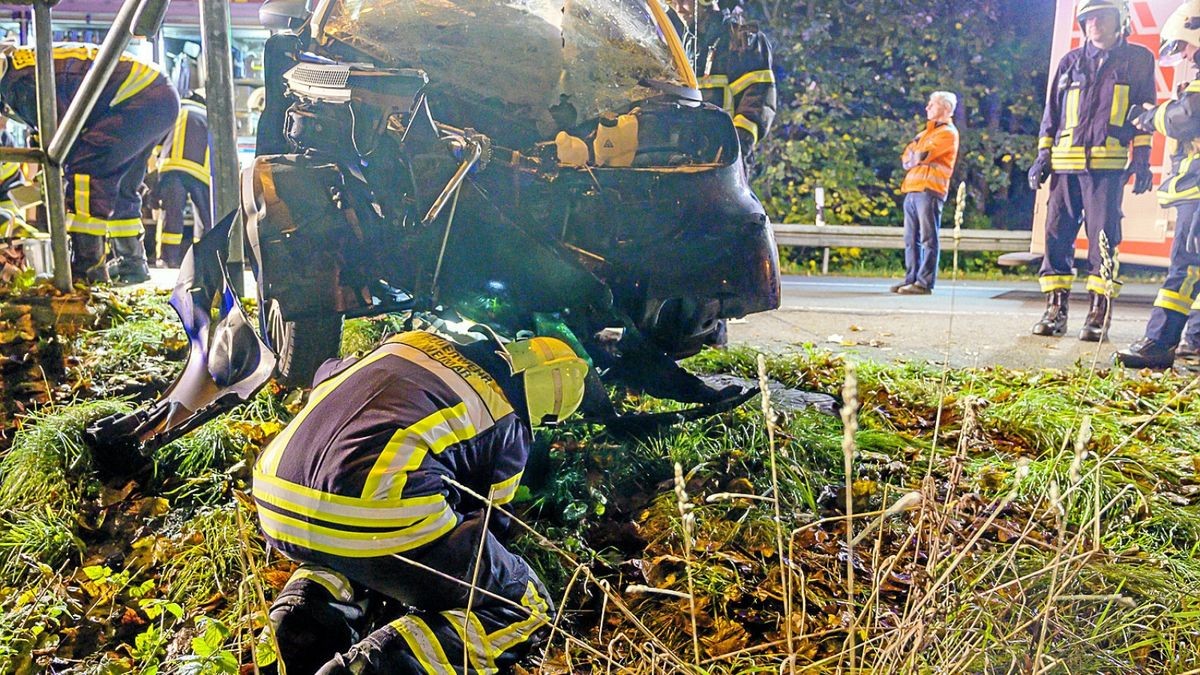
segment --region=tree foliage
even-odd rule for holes
[[[1020,179],[1035,149],[1047,74],[1053,4],[1006,0],[749,0],[748,13],[761,20],[775,47],[775,67],[781,95],[777,126],[762,150],[764,169],[756,185],[773,220],[810,222],[814,216],[813,188],[821,184],[827,191],[826,219],[831,223],[896,224],[901,220],[898,190],[903,177],[898,154],[924,126],[924,104],[932,90],[949,90],[960,97],[955,119],[962,137],[954,184],[966,180],[976,209],[989,214],[995,227],[1026,227],[1032,198]]]

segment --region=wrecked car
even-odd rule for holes
[[[221,274],[204,268],[223,256],[221,245],[197,246],[181,275],[175,301],[194,345],[188,369],[156,409],[115,425],[141,442],[174,436],[198,423],[195,414],[244,397],[271,367],[288,383],[308,384],[318,364],[338,353],[343,318],[401,311],[481,323],[512,337],[522,330],[565,337],[591,358],[596,386],[584,407],[597,419],[615,416],[600,381],[618,381],[660,397],[712,406],[745,400],[741,387],[712,388],[674,363],[711,342],[721,320],[774,309],[781,299],[777,252],[766,213],[747,183],[733,123],[723,110],[701,102],[694,72],[666,12],[657,0],[322,0],[313,11],[268,2],[262,12],[294,30],[270,38],[266,52],[267,105],[260,120],[257,158],[242,178],[241,213],[257,281],[262,335],[271,352],[254,355],[244,316],[223,288]],[[220,318],[211,322],[204,310],[216,305]],[[221,329],[242,337],[218,338]]]

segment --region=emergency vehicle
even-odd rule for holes
[[[1141,195],[1133,195],[1132,180],[1125,186],[1126,193],[1123,203],[1123,240],[1119,247],[1121,262],[1162,267],[1168,266],[1174,231],[1175,209],[1159,207],[1154,190]],[[1157,56],[1160,44],[1160,29],[1170,15],[1180,5],[1179,0],[1130,0],[1131,42],[1145,46]],[[1083,45],[1084,38],[1075,16],[1076,0],[1057,0],[1049,73],[1053,74],[1064,54]],[[1181,64],[1171,68],[1156,67],[1156,82],[1159,103],[1171,98],[1177,85],[1191,80],[1195,76],[1190,65]],[[1040,257],[1044,252],[1044,236],[1049,194],[1049,180],[1037,193],[1034,211],[1031,253]],[[1154,134],[1151,161],[1156,189],[1169,172],[1174,143],[1160,134]],[[1076,258],[1086,258],[1088,243],[1082,229],[1076,243]]]

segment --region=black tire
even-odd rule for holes
[[[263,318],[263,330],[267,343],[277,353],[276,379],[288,386],[309,387],[318,368],[325,360],[339,356],[342,334],[342,318],[340,314],[303,317],[288,321],[283,318],[278,301],[270,298],[260,308]]]

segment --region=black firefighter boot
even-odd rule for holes
[[[138,235],[133,237],[112,237],[110,240],[116,259],[108,265],[108,275],[116,282],[124,284],[135,284],[144,282],[150,279],[148,263],[142,241]]]
[[[71,271],[73,279],[89,284],[106,283],[110,281],[105,264],[105,236],[73,232],[70,234],[71,252]]]
[[[1106,339],[1108,328],[1111,322],[1111,305],[1109,297],[1103,294],[1089,291],[1090,306],[1089,311],[1079,335],[1080,341],[1099,342]]]
[[[1119,365],[1130,368],[1147,368],[1157,370],[1164,370],[1172,367],[1175,359],[1175,349],[1164,346],[1147,337],[1143,337],[1125,349],[1119,351],[1114,354],[1114,361]]]
[[[1067,323],[1070,293],[1069,289],[1058,289],[1047,293],[1047,306],[1044,314],[1040,321],[1036,323],[1032,330],[1033,335],[1061,337],[1065,334]]]

